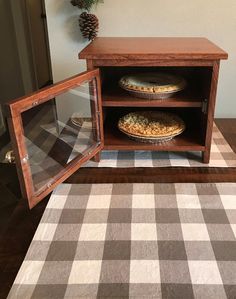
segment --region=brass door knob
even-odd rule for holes
[[[15,158],[13,150],[11,150],[7,152],[5,156],[5,158],[6,162],[11,163],[15,163]]]

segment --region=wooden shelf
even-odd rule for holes
[[[135,97],[130,94],[126,91],[120,88],[119,86],[110,85],[103,88],[102,103],[103,107],[147,107],[145,106],[152,107],[202,107],[203,98],[193,89],[188,88],[184,91],[177,93],[172,97],[168,99],[162,100],[151,100]]]
[[[178,136],[176,136],[173,140],[157,144],[151,144],[134,141],[120,131],[117,127],[117,120],[111,119],[107,119],[107,120],[104,126],[104,139],[105,145],[104,149],[109,150],[144,150],[167,151],[204,151],[205,147],[199,136],[199,132],[196,129],[192,128],[187,129],[186,131]]]

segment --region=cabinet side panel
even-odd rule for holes
[[[97,78],[96,87],[94,86],[91,88],[97,88],[96,92],[97,94],[97,91],[100,98],[98,100],[98,104],[101,107],[99,115],[96,115],[96,109],[95,109],[93,101],[89,101],[91,102],[91,110],[92,114],[94,117],[93,121],[101,126],[100,128],[101,136],[101,143],[103,146],[104,142],[104,134],[103,121],[103,117],[101,93],[101,85],[102,80],[100,77],[100,80],[98,79]],[[95,69],[93,60],[87,59],[86,62],[87,67],[87,71],[91,71],[91,70]],[[92,159],[93,161],[98,162],[100,161],[101,157],[101,155],[99,151]]]
[[[206,136],[205,143],[206,149],[204,153],[203,154],[203,162],[205,163],[209,163],[211,146],[212,138],[213,123],[214,119],[215,106],[216,100],[217,88],[219,73],[220,61],[215,61],[213,65],[212,77],[211,82],[210,94],[208,103],[207,116],[207,121]]]

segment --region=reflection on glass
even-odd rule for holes
[[[25,135],[25,141],[28,153],[28,160],[30,167],[33,180],[34,190],[38,191],[46,185],[50,186],[54,181],[56,176],[65,169],[66,166],[75,159],[81,158],[98,145],[100,140],[98,135],[96,118],[97,106],[92,90],[92,82],[90,82],[72,89],[45,103],[28,110],[22,114],[22,118]]]

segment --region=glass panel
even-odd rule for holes
[[[77,86],[58,96],[52,99],[47,102],[33,108],[22,113],[22,117],[25,141],[28,153],[28,162],[30,166],[32,176],[34,191],[36,192],[44,187],[51,184],[55,181],[55,176],[62,173],[66,167],[76,159],[84,157],[92,149],[97,147],[100,142],[99,130],[97,130],[98,120],[96,123],[97,102],[93,93],[95,81],[91,81],[79,86]]]

